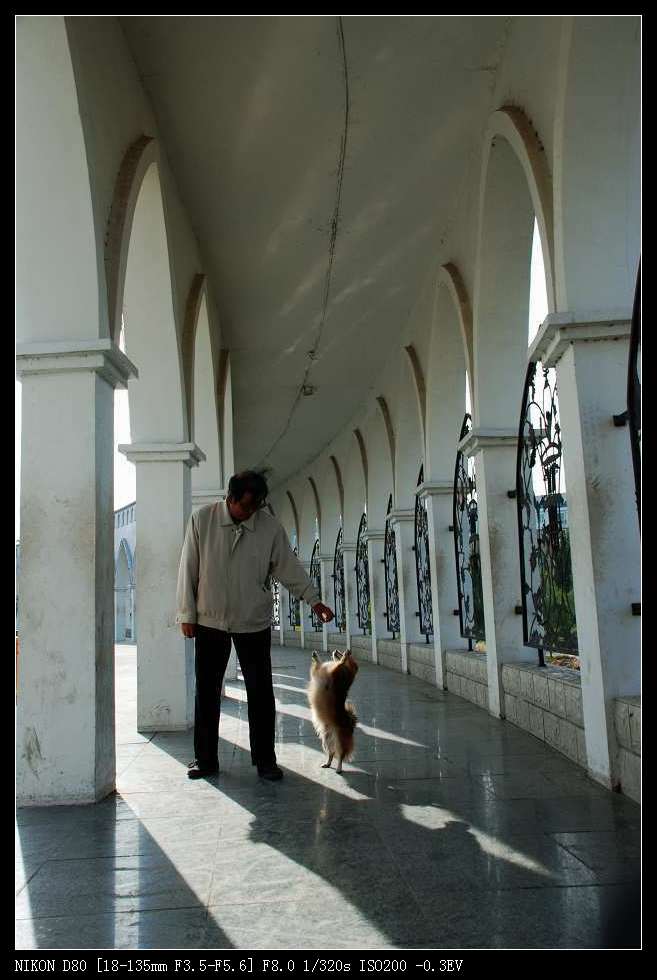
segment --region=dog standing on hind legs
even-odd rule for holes
[[[356,676],[358,666],[350,651],[341,652],[334,649],[331,660],[322,663],[316,651],[313,651],[308,692],[313,724],[328,758],[322,768],[330,768],[335,755],[339,756],[336,772],[342,773],[342,762],[351,758],[354,746],[354,731],[357,721],[353,705],[346,701],[346,696]]]

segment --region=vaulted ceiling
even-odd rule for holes
[[[505,18],[483,17],[196,17],[124,17],[121,23],[156,114],[170,164],[204,256],[232,360],[236,466],[269,464],[274,486],[319,453],[364,403],[430,272],[449,257],[449,234],[468,161],[481,139],[505,28]],[[315,388],[310,398],[299,394],[303,383]]]

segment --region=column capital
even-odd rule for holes
[[[389,522],[393,527],[397,524],[400,524],[406,522],[414,521],[415,517],[415,511],[410,509],[399,509],[397,510],[392,510],[386,517],[386,522]]]
[[[182,462],[191,467],[195,466],[206,458],[202,450],[193,441],[183,443],[143,443],[119,444],[118,449],[130,462],[137,463],[146,462],[150,463],[161,462]]]
[[[225,489],[199,489],[197,490],[192,490],[192,502],[193,506],[203,506],[216,503],[225,499],[226,493]]]
[[[110,339],[54,341],[18,344],[16,350],[16,373],[19,378],[29,375],[93,371],[97,373],[114,388],[126,388],[129,377],[138,377],[138,369]]]
[[[474,428],[458,443],[458,450],[468,457],[483,449],[506,447],[507,448],[517,446],[518,432],[514,429],[502,429]]]
[[[334,553],[324,554],[320,553],[318,557],[321,562],[334,562],[335,557]]]
[[[356,553],[357,549],[357,542],[344,542],[343,540],[342,549],[343,553],[350,552]]]
[[[368,528],[368,530],[364,532],[363,536],[366,542],[372,541],[383,540],[385,539],[385,530],[371,529]]]
[[[554,367],[571,344],[576,343],[629,339],[631,331],[631,310],[612,310],[576,313],[566,312],[549,314],[543,322],[528,352],[528,361],[541,361],[546,368]]]
[[[429,497],[441,495],[452,495],[454,488],[453,481],[426,481],[416,488],[416,496],[419,496],[422,501]]]

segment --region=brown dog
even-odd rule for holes
[[[321,767],[330,768],[334,755],[338,755],[337,773],[342,773],[342,761],[350,758],[353,752],[354,742],[354,729],[358,721],[352,704],[344,701],[358,670],[358,666],[350,651],[341,652],[334,649],[331,660],[322,664],[316,651],[313,652],[308,693],[314,727],[328,756],[328,761]]]

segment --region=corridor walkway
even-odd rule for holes
[[[634,883],[638,878],[640,807],[591,783],[577,767],[532,737],[459,698],[416,679],[363,663],[351,693],[359,716],[356,757],[341,776],[319,767],[323,759],[310,722],[305,692],[309,651],[272,648],[277,709],[277,754],[286,776],[281,784],[260,783],[250,763],[245,693],[242,679],[227,685],[220,729],[220,778],[208,781],[189,782],[185,765],[193,756],[191,734],[145,736],[136,732],[136,648],[117,646],[117,793],[96,806],[20,809],[17,820],[17,948],[201,949],[563,947],[636,946],[639,942]]]

